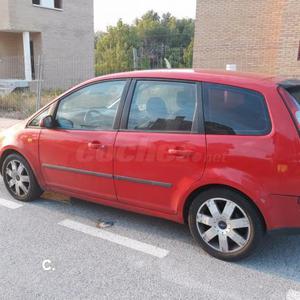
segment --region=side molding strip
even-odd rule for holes
[[[116,176],[111,175],[113,174],[102,173],[73,168],[61,166],[46,164],[42,164],[42,167],[50,169],[52,169],[70,172],[81,174],[94,176],[99,177],[100,177],[122,181],[127,181],[139,184],[144,184],[163,187],[164,188],[172,188],[173,185],[171,183],[167,183],[149,180],[135,178],[131,177],[114,175]]]
[[[54,169],[64,171],[76,173],[80,174],[89,175],[93,176],[106,178],[113,179],[113,176],[109,174],[104,173],[100,173],[96,172],[83,170],[74,168],[67,167],[54,165],[47,164],[43,164],[42,167],[50,169]]]
[[[142,179],[135,178],[123,176],[119,176],[117,175],[113,177],[117,180],[124,181],[128,181],[141,184],[146,184],[150,185],[163,187],[166,188],[171,188],[172,186],[172,184],[171,183],[167,183],[154,181]]]

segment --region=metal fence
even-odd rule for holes
[[[32,59],[32,67],[33,81],[28,81],[24,80],[24,62],[22,57],[18,57],[0,58],[0,117],[23,119],[29,116],[41,107],[69,88],[81,82],[94,76],[95,72],[95,68],[94,57],[64,57],[56,58],[38,56]],[[224,69],[229,68],[233,70],[282,75],[285,77],[296,77],[300,78],[300,62],[297,57],[298,53],[296,48],[277,49],[273,48],[262,49],[260,48],[246,49],[248,50],[238,48],[231,52],[225,52],[220,49],[206,49],[196,50],[196,55],[194,58],[194,66],[198,68],[207,69]],[[139,69],[141,61],[145,61],[149,64],[148,68],[167,67],[169,60],[165,60],[164,56],[157,56],[155,52],[148,54],[142,51],[138,51],[132,55],[136,56],[133,60],[130,70]],[[115,72],[124,70],[113,70]]]
[[[0,117],[7,118],[23,119],[31,115],[37,110],[55,98],[64,91],[79,83],[88,79],[94,77],[94,57],[61,57],[57,58],[38,56],[31,59],[32,80],[25,80],[25,74],[24,61],[23,57],[10,57],[0,58]]]

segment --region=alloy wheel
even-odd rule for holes
[[[220,198],[213,198],[204,202],[198,210],[196,220],[198,232],[205,243],[210,247],[220,252],[225,253],[237,252],[246,246],[250,238],[251,228],[249,219],[242,208],[234,202],[228,199]]]
[[[30,187],[30,179],[28,171],[26,168],[20,161],[16,160],[12,160],[7,164],[5,172],[6,180],[8,184],[9,189],[16,195],[19,197],[26,197],[29,191]]]

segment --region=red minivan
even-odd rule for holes
[[[17,200],[30,201],[38,198],[44,190],[53,191],[114,207],[188,224],[193,236],[204,250],[217,258],[230,261],[240,259],[250,254],[263,238],[267,231],[282,229],[300,229],[300,81],[271,78],[267,76],[229,72],[186,70],[166,70],[134,72],[110,75],[90,80],[66,92],[28,119],[2,133],[0,140],[0,166],[5,185],[12,196]]]

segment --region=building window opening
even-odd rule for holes
[[[57,9],[62,9],[62,0],[54,0],[54,7]]]
[[[35,5],[37,5],[41,7],[47,8],[58,9],[62,9],[62,0],[32,0],[32,4]]]

